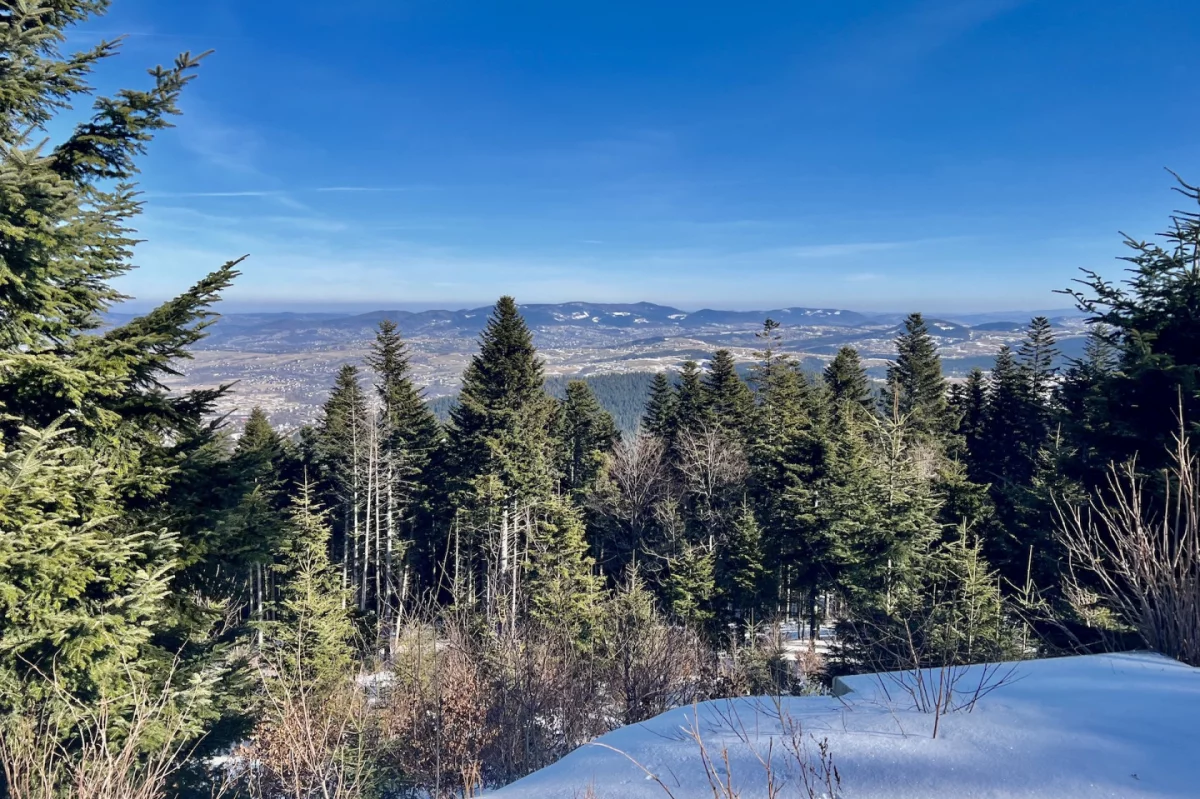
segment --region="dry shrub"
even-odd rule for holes
[[[434,797],[473,796],[482,788],[484,755],[494,732],[488,721],[488,685],[474,655],[468,625],[454,623],[442,631],[444,638],[439,642],[436,626],[411,620],[398,637],[392,683],[383,696],[379,708],[384,741],[381,747],[385,761],[394,775],[400,790],[408,789],[415,794],[428,793]]]
[[[370,795],[378,779],[374,722],[367,689],[349,677],[332,685],[320,684],[282,669],[273,669],[264,676],[264,710],[250,741],[235,751],[227,770],[227,782],[257,799],[356,799]]]
[[[1085,621],[1102,626],[1131,625],[1149,648],[1194,666],[1200,666],[1200,457],[1193,453],[1184,429],[1177,432],[1172,463],[1161,476],[1161,492],[1150,491],[1135,462],[1110,467],[1107,495],[1095,495],[1085,507],[1060,508],[1060,535],[1069,556],[1064,592]]]
[[[12,710],[0,723],[0,760],[9,799],[60,799],[63,795],[76,799],[159,799],[165,795],[171,778],[180,770],[196,741],[196,717],[207,687],[192,685],[189,690],[179,690],[173,685],[174,669],[157,689],[143,677],[126,668],[126,681],[121,693],[103,692],[95,702],[84,703],[67,693],[50,677],[46,677],[49,699],[31,701]]]

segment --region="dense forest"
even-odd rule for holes
[[[64,30],[106,8],[102,0],[0,3],[0,137],[0,761],[4,793],[14,799],[60,797],[465,795],[533,771],[601,732],[697,699],[757,692],[815,690],[834,673],[1144,645],[1197,665],[1197,465],[1189,449],[1200,428],[1200,215],[1180,211],[1159,241],[1126,240],[1128,275],[1117,284],[1089,271],[1069,293],[1093,321],[1086,353],[1062,369],[1048,320],[1031,319],[1023,344],[951,387],[920,313],[907,318],[882,394],[873,390],[855,349],[844,348],[815,376],[779,349],[779,323],[764,319],[757,362],[744,378],[726,350],[652,378],[638,424],[613,418],[596,397],[604,383],[573,381],[551,391],[514,299],[500,298],[443,424],[412,380],[402,330],[382,322],[366,367],[345,366],[315,423],[285,438],[256,410],[238,431],[212,412],[229,385],[180,395],[163,386],[211,323],[220,294],[238,277],[238,260],[226,263],[175,299],[124,326],[101,330],[101,315],[122,298],[111,282],[132,267],[137,165],[153,136],[171,126],[200,59],[187,54],[150,72],[148,87],[95,99],[92,114],[54,145],[45,139],[118,44],[62,54]],[[783,657],[779,620],[798,620],[809,637],[836,625],[836,645],[828,659]],[[1180,182],[1182,197],[1196,205],[1200,191]]]

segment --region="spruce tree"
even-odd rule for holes
[[[703,379],[704,403],[714,423],[726,430],[740,435],[744,434],[749,420],[753,399],[750,389],[737,373],[735,359],[730,351],[722,349],[714,353]]]
[[[966,451],[969,470],[973,479],[978,479],[977,465],[981,463],[989,397],[987,379],[982,370],[976,367],[970,373],[958,396],[954,411],[958,421],[958,431]]]
[[[939,440],[948,433],[949,423],[947,389],[935,343],[920,313],[912,313],[905,319],[903,331],[896,340],[898,359],[889,367],[883,399],[885,415],[897,414],[908,419],[908,425],[914,434],[928,440]]]
[[[1044,315],[1032,319],[1025,336],[1018,350],[1021,365],[1027,374],[1032,395],[1036,400],[1043,403],[1048,400],[1057,370],[1054,364],[1058,352],[1050,321]]]
[[[594,571],[595,564],[587,552],[584,523],[577,510],[565,502],[557,499],[547,502],[539,519],[537,532],[532,543],[527,584],[533,617],[549,627],[564,633],[573,640],[584,644],[594,633],[602,608],[601,581]]]
[[[715,560],[715,582],[719,606],[736,621],[751,622],[760,614],[767,596],[767,575],[760,528],[752,507],[749,502],[744,501],[739,517],[727,536],[719,544]]]
[[[188,54],[149,72],[149,86],[98,97],[75,125],[68,110],[91,93],[92,71],[118,52],[118,42],[107,42],[66,55],[62,51],[68,29],[107,10],[103,0],[56,0],[48,3],[6,3],[0,14],[0,97],[0,239],[0,447],[6,472],[0,502],[0,653],[0,703],[34,700],[47,675],[58,675],[71,701],[86,704],[131,675],[150,686],[161,685],[177,659],[177,678],[192,679],[211,654],[214,606],[188,590],[169,590],[185,563],[208,560],[217,536],[180,543],[177,534],[223,523],[226,485],[215,485],[204,469],[218,446],[214,407],[227,387],[170,393],[164,385],[213,321],[212,305],[237,274],[235,261],[217,269],[179,297],[124,325],[102,331],[104,314],[124,298],[112,281],[131,270],[136,218],[142,209],[134,179],[150,141],[179,113],[178,101],[200,60]],[[112,706],[114,727],[121,726],[124,708]],[[218,513],[194,503],[207,500]]]
[[[456,571],[445,583],[462,586],[494,604],[485,610],[499,615],[499,620],[514,623],[513,610],[518,609],[522,566],[518,554],[538,547],[534,525],[518,524],[519,516],[530,519],[553,493],[552,447],[549,433],[556,405],[543,389],[543,371],[530,334],[513,298],[503,296],[497,304],[481,337],[480,349],[464,373],[459,403],[453,410],[447,432],[451,489],[450,533],[459,556],[451,566]]]
[[[512,297],[501,297],[481,336],[479,353],[474,356],[464,374],[458,404],[452,411],[448,430],[449,446],[460,491],[483,475],[496,475],[511,500],[542,495],[549,489],[550,472],[546,460],[549,422],[554,403],[543,390],[543,366],[536,354],[531,335]]]
[[[679,622],[694,629],[703,629],[714,619],[713,603],[715,592],[714,553],[704,545],[688,545],[671,561],[664,589],[670,612]]]
[[[367,446],[370,436],[370,423],[368,402],[357,366],[347,364],[340,369],[333,388],[323,407],[318,427],[314,465],[321,480],[321,503],[330,508],[333,531],[331,545],[341,567],[343,584],[348,586],[361,566],[359,551],[366,534],[365,504],[367,500]]]
[[[439,556],[442,542],[431,533],[436,529],[433,501],[434,486],[441,481],[437,474],[440,427],[413,379],[408,349],[395,324],[389,320],[382,320],[366,362],[374,370],[380,407],[379,426],[381,512],[384,526],[384,596],[385,612],[393,616],[411,592],[411,584],[420,578],[430,582],[434,564]]]
[[[710,420],[709,408],[707,402],[708,396],[704,389],[702,372],[698,363],[692,359],[684,362],[681,368],[676,394],[673,435],[682,430],[695,431]]]
[[[328,554],[330,533],[323,512],[316,504],[308,485],[304,483],[294,499],[289,518],[291,536],[298,544],[284,569],[292,577],[283,590],[275,620],[265,625],[269,632],[260,656],[267,666],[265,672],[268,682],[279,684],[279,691],[303,690],[315,698],[327,694],[349,678],[353,661],[355,630],[349,611],[351,595],[331,565]]]
[[[824,383],[830,392],[832,402],[838,405],[845,403],[860,407],[865,411],[872,412],[876,404],[871,392],[869,379],[856,348],[844,345],[826,367],[823,373]]]
[[[1167,464],[1169,445],[1179,426],[1179,412],[1193,441],[1200,430],[1200,268],[1200,188],[1179,180],[1178,190],[1189,202],[1190,209],[1176,212],[1160,241],[1144,241],[1127,238],[1127,277],[1117,284],[1092,271],[1084,270],[1080,289],[1069,292],[1094,324],[1103,325],[1105,339],[1118,352],[1117,369],[1103,379],[1103,392],[1107,395],[1110,409],[1100,435],[1075,444],[1081,452],[1094,450],[1093,460],[1122,462],[1137,453],[1140,466],[1152,471]]]
[[[670,438],[675,425],[676,403],[675,391],[665,372],[659,372],[654,375],[641,426],[648,433],[666,441]]]
[[[605,462],[605,457],[619,439],[619,433],[611,415],[602,407],[585,381],[576,380],[568,383],[566,396],[559,406],[555,434],[557,449],[557,468],[563,488],[572,493],[586,492],[594,485]]]

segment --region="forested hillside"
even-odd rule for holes
[[[1200,192],[1179,184],[1190,205],[1160,242],[1126,241],[1129,272],[1119,284],[1085,272],[1072,297],[1093,321],[1086,351],[1063,369],[1048,319],[1030,319],[1021,344],[951,389],[925,319],[913,312],[902,324],[882,395],[873,390],[856,350],[844,346],[819,374],[809,374],[779,349],[780,322],[763,319],[755,365],[744,378],[726,349],[671,375],[624,375],[548,384],[529,329],[512,297],[497,301],[445,422],[436,418],[413,379],[402,329],[381,321],[366,367],[344,366],[316,423],[283,437],[259,411],[238,431],[211,410],[234,386],[178,394],[163,387],[211,323],[221,292],[239,277],[235,258],[151,313],[101,331],[101,314],[120,298],[112,281],[130,269],[140,200],[133,181],[151,140],[171,126],[201,58],[189,55],[151,72],[143,88],[96,98],[90,118],[68,129],[63,108],[86,97],[89,74],[118,52],[112,43],[65,55],[62,31],[106,7],[98,0],[0,5],[0,137],[0,755],[9,797],[256,797],[465,795],[530,773],[604,731],[698,699],[810,688],[837,673],[985,661],[1072,649],[1143,646],[1198,665],[1196,463],[1189,449],[1200,431]],[[797,667],[783,656],[777,622],[790,617],[816,632],[836,622],[838,647]]]

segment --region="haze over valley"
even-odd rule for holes
[[[256,406],[263,408],[275,424],[288,429],[313,421],[341,365],[362,362],[381,320],[395,321],[410,346],[414,379],[433,401],[456,394],[463,371],[474,353],[491,307],[457,310],[383,310],[366,313],[231,313],[220,316],[171,384],[174,389],[187,390],[237,381],[237,391],[229,395],[221,410],[238,420]],[[520,309],[532,331],[549,378],[594,378],[601,375],[642,374],[675,370],[688,358],[703,363],[717,349],[729,349],[741,363],[750,363],[761,344],[756,337],[768,317],[781,323],[783,350],[796,355],[808,371],[819,371],[842,345],[858,348],[872,378],[883,379],[905,313],[863,313],[847,309],[795,307],[758,311],[706,309],[691,311],[653,303],[615,304],[570,302],[558,304],[520,304]],[[1063,359],[1080,354],[1087,328],[1082,314],[1069,308],[1042,310],[937,315],[927,319],[949,378],[964,377],[974,366],[988,370],[999,347],[1018,343],[1032,315],[1050,317]],[[643,390],[649,381],[638,381],[636,390]],[[127,318],[116,313],[113,322]]]

